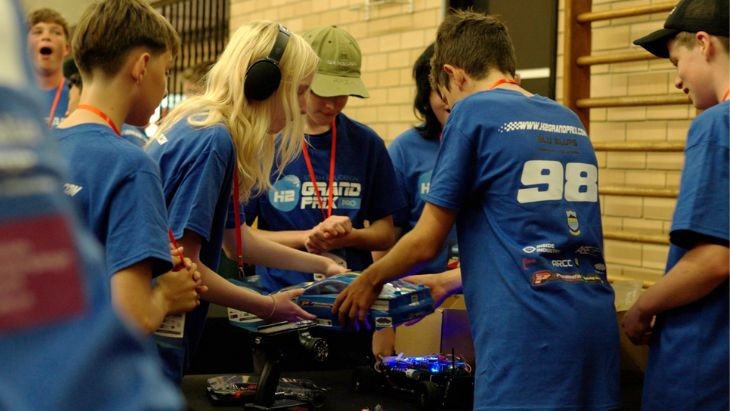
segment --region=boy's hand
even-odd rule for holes
[[[621,326],[627,336],[634,345],[645,345],[649,343],[653,328],[653,317],[643,314],[638,308],[636,302],[625,314],[621,322]]]
[[[367,313],[370,308],[382,290],[382,285],[378,286],[371,283],[365,275],[360,275],[346,288],[339,294],[332,309],[333,314],[337,315],[341,325],[351,323],[357,330],[358,326],[358,321],[362,323],[366,329],[370,326],[366,322]]]
[[[173,243],[169,243],[171,257],[173,265],[173,270],[180,270],[186,267],[190,268],[184,258],[181,259],[181,256],[184,256],[184,248],[181,246],[176,247]],[[187,261],[191,261],[188,258]]]
[[[168,308],[167,313],[172,314],[176,314],[190,311],[200,304],[200,294],[205,293],[208,288],[202,284],[201,275],[197,269],[197,265],[193,263],[190,259],[185,258],[181,265],[185,268],[175,271],[170,271],[162,275],[157,278],[157,287],[164,297]]]

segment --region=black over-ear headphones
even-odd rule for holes
[[[281,79],[281,72],[279,67],[279,63],[282,57],[289,39],[290,33],[286,27],[279,25],[277,36],[273,47],[268,57],[261,59],[255,61],[247,70],[244,82],[244,94],[249,100],[261,101],[266,99],[274,93],[278,89]]]

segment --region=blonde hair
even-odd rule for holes
[[[300,153],[303,135],[303,120],[298,103],[298,86],[307,77],[315,72],[319,59],[306,41],[296,34],[291,34],[279,64],[282,74],[281,85],[272,96],[262,101],[250,101],[244,97],[244,82],[247,69],[257,60],[268,57],[280,28],[278,24],[270,21],[258,21],[245,24],[236,30],[217,62],[207,74],[205,93],[185,100],[168,114],[157,131],[155,137],[163,133],[183,118],[192,126],[201,128],[219,124],[226,125],[235,146],[240,197],[245,203],[251,195],[257,195],[271,187],[271,173],[276,155],[278,173]],[[274,136],[269,132],[272,116],[279,104],[283,105],[288,122],[281,132],[279,150],[275,153]]]
[[[106,75],[115,75],[123,65],[129,51],[136,47],[146,47],[155,54],[161,54],[169,50],[175,57],[180,46],[180,37],[169,22],[145,0],[103,0],[92,4],[85,11],[75,29],[72,41],[73,56],[81,74],[90,76],[93,69],[100,68]]]

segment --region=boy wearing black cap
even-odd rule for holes
[[[728,101],[730,77],[728,59],[728,0],[682,0],[665,21],[664,28],[634,42],[657,56],[667,58],[677,67],[675,86],[686,92],[697,109],[706,110],[694,119],[687,136],[684,167],[670,235],[671,242],[666,275],[639,298],[623,319],[622,327],[634,344],[650,344],[649,362],[647,366],[642,404],[643,410],[727,410],[729,406],[729,339],[728,290],[729,260],[728,153],[730,105]]]

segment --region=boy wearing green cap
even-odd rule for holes
[[[301,155],[272,180],[272,187],[267,193],[248,202],[245,214],[249,223],[258,217],[258,230],[263,236],[288,246],[330,256],[355,271],[362,270],[372,263],[371,250],[387,250],[395,241],[392,214],[405,206],[405,201],[395,183],[395,173],[383,141],[373,130],[341,113],[350,96],[366,98],[368,93],[360,77],[361,53],[358,44],[349,33],[335,26],[327,26],[308,31],[303,35],[321,59],[307,99],[305,130]],[[312,280],[312,274],[262,267],[257,267],[262,287],[270,293],[289,285]]]
[[[624,317],[621,327],[635,344],[649,344],[650,350],[644,385],[642,410],[729,410],[730,384],[728,376],[729,352],[728,245],[730,237],[728,225],[728,152],[730,104],[728,100],[730,77],[728,58],[728,0],[682,0],[672,12],[661,29],[634,42],[659,57],[668,58],[678,68],[674,86],[685,91],[697,109],[706,110],[695,118],[689,130],[685,150],[685,161],[670,236],[670,248],[665,276],[642,295]]]

